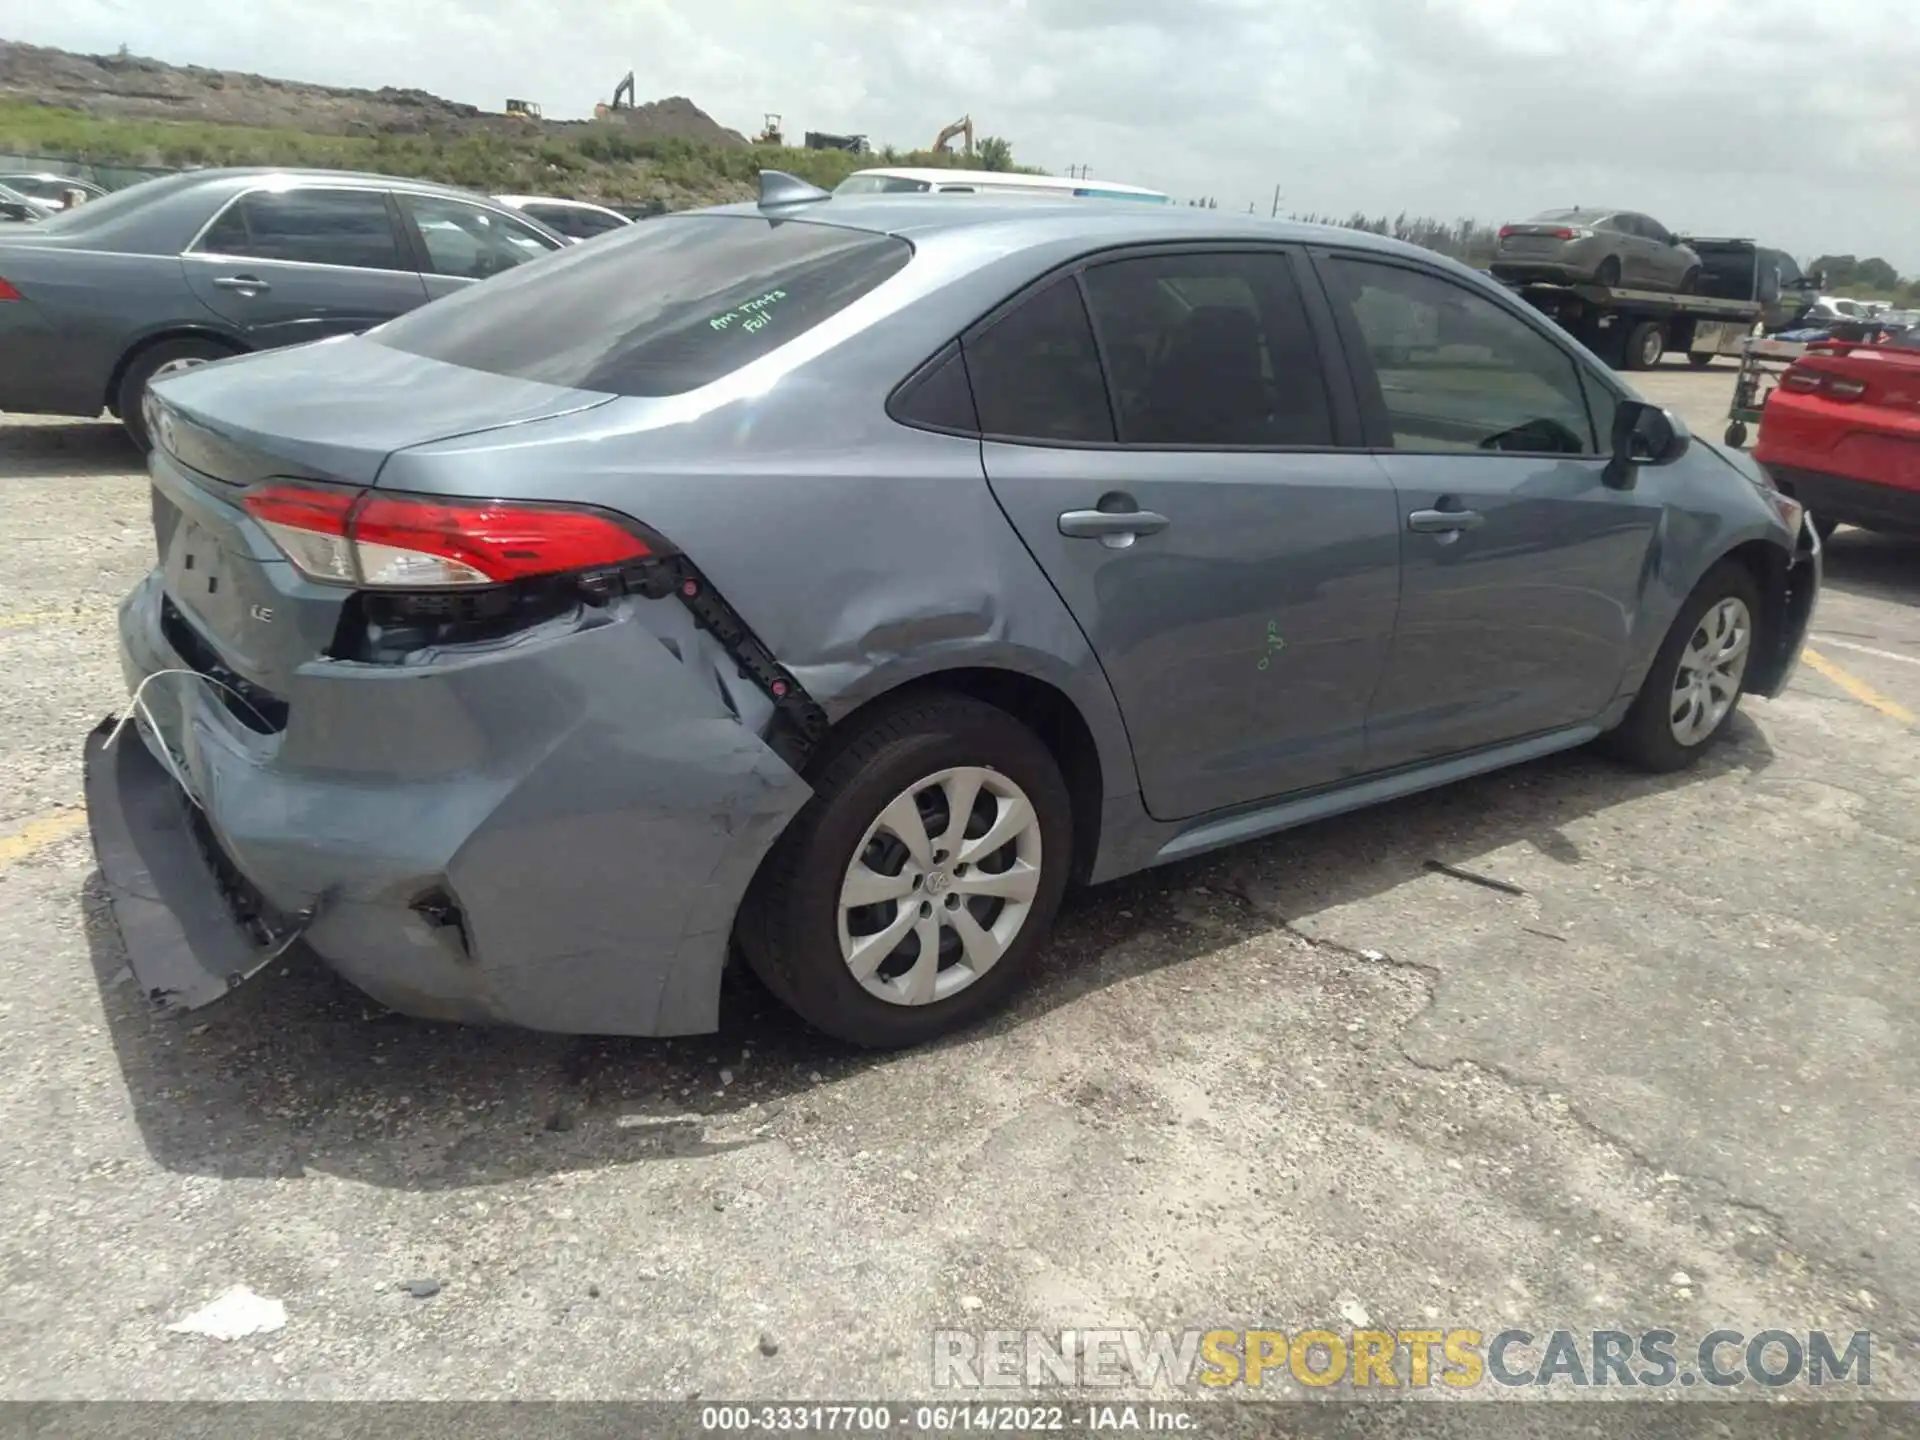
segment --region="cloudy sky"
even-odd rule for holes
[[[787,130],[863,131],[879,142],[925,146],[944,123],[970,112],[980,132],[1007,137],[1019,159],[1055,170],[1086,163],[1093,174],[1267,211],[1279,186],[1282,212],[1417,213],[1498,221],[1556,205],[1605,204],[1643,208],[1679,231],[1756,235],[1808,258],[1816,252],[1882,254],[1907,275],[1920,274],[1920,0],[821,0],[62,0],[0,0],[0,36],[86,51],[133,50],[161,58],[340,84],[406,84],[496,108],[508,94],[539,99],[550,117],[583,116],[632,67],[641,99],[684,93],[728,126],[751,133],[766,110],[783,113]]]

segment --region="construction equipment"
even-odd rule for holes
[[[782,115],[768,111],[764,116],[765,125],[762,132],[754,137],[754,143],[759,145],[784,146],[784,138],[782,130]]]
[[[505,112],[508,116],[525,119],[538,120],[542,118],[541,106],[536,102],[522,99],[508,98],[505,102]]]
[[[595,105],[595,119],[605,119],[615,112],[635,109],[635,73],[631,70],[617,83],[610,103]]]
[[[810,150],[838,150],[858,154],[871,153],[867,137],[862,134],[843,135],[820,132],[806,132],[804,139],[806,148]]]
[[[948,143],[957,136],[962,137],[963,143],[962,153],[971,155],[975,147],[974,127],[969,115],[945,127],[940,131],[931,148],[935,154],[946,154]]]

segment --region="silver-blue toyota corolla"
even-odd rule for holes
[[[837,198],[769,175],[761,202],[666,218],[526,266],[364,334],[202,368],[155,384],[146,397],[158,565],[120,612],[129,708],[88,743],[93,834],[135,975],[163,1010],[207,1003],[296,940],[382,1003],[412,1014],[580,1032],[673,1035],[713,1028],[724,961],[737,949],[779,997],[819,1028],[864,1045],[907,1045],[970,1022],[1021,984],[1070,881],[1098,881],[1594,740],[1654,770],[1688,765],[1725,729],[1742,693],[1777,694],[1792,672],[1819,585],[1819,544],[1799,507],[1744,458],[1698,442],[1525,304],[1455,263],[1371,236],[1179,209],[993,199]]]

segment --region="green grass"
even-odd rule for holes
[[[0,153],[32,154],[105,166],[152,167],[271,165],[361,170],[436,181],[485,192],[550,193],[631,205],[659,202],[674,208],[749,198],[761,168],[782,169],[829,189],[855,170],[879,164],[953,165],[966,163],[963,157],[886,151],[868,155],[767,146],[726,147],[635,136],[618,122],[582,124],[557,134],[531,130],[524,136],[498,132],[342,135],[221,124],[114,118],[16,100],[0,100]]]

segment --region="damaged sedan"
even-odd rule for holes
[[[158,564],[119,613],[129,705],[88,740],[87,787],[95,845],[135,976],[163,1011],[208,1004],[295,943],[399,1012],[578,1033],[676,1035],[715,1028],[723,967],[738,954],[776,996],[823,1031],[866,1046],[910,1045],[965,1025],[1010,996],[1030,969],[1068,884],[1101,881],[1596,740],[1643,768],[1679,770],[1723,735],[1743,693],[1777,694],[1791,675],[1820,583],[1819,538],[1755,465],[1689,435],[1533,310],[1459,264],[1374,236],[1171,207],[838,196],[769,173],[759,202],[667,217],[537,261],[367,332],[173,374],[145,393]]]

